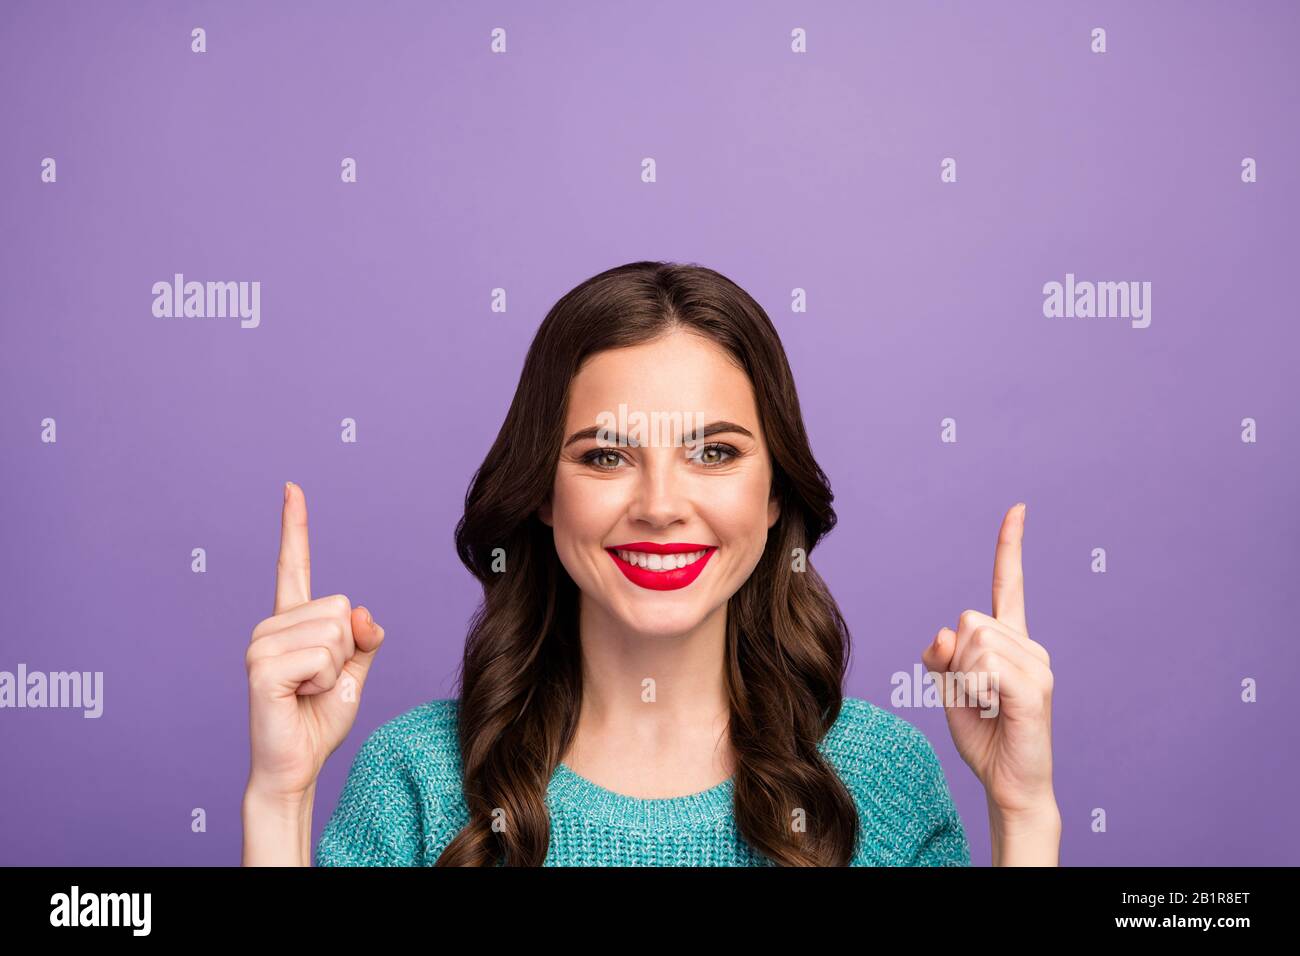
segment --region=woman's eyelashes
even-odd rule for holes
[[[689,460],[697,462],[704,468],[714,468],[727,464],[741,456],[741,451],[726,443],[709,443],[692,450],[688,456]],[[620,462],[632,464],[625,454],[612,448],[597,448],[580,457],[578,461],[603,471],[620,470]]]

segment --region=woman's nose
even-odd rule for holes
[[[645,456],[641,470],[636,482],[629,508],[629,517],[658,526],[665,526],[683,518],[690,506],[685,493],[685,484],[678,463],[681,449],[653,449]]]

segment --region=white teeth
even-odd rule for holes
[[[620,550],[616,551],[620,558],[630,563],[649,570],[658,571],[666,571],[684,567],[698,560],[707,553],[707,548],[693,552],[662,555]]]

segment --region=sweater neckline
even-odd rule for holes
[[[705,790],[692,794],[662,798],[636,798],[607,789],[582,776],[562,762],[556,766],[547,790],[553,800],[603,824],[657,830],[692,828],[719,820],[733,810],[734,778],[729,778]]]

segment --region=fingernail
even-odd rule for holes
[[[375,624],[373,617],[368,608],[366,612],[367,617],[367,621],[370,626],[374,626]]]
[[[284,487],[284,499],[287,503],[288,497],[289,499],[290,482],[286,481]]]

